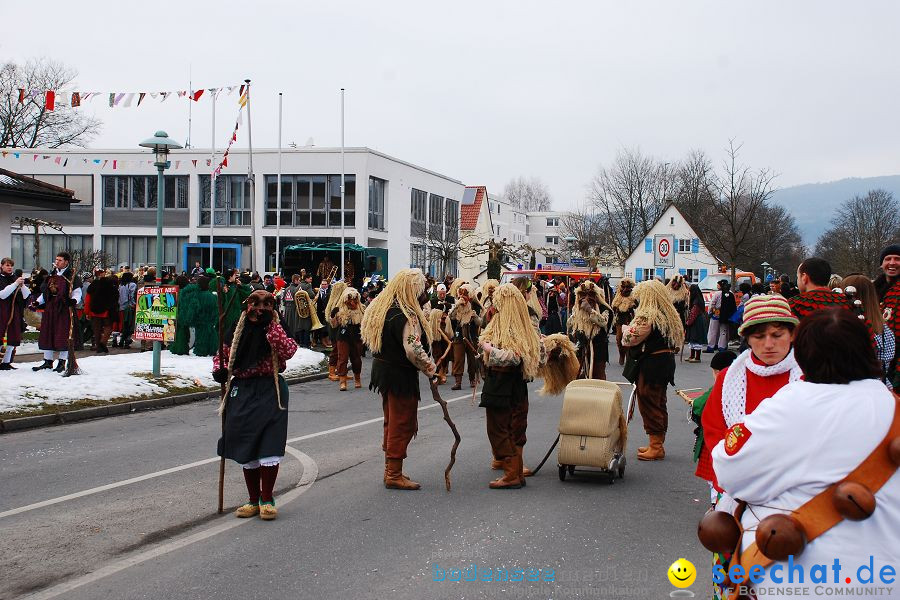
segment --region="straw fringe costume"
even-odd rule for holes
[[[353,288],[348,288],[339,295],[337,304],[330,310],[330,320],[334,323],[333,332],[333,338],[337,349],[331,353],[337,355],[337,374],[340,379],[340,391],[346,391],[348,376],[348,360],[352,368],[354,376],[355,388],[361,388],[361,379],[362,363],[361,358],[362,342],[360,332],[361,323],[364,315],[364,308],[361,301],[359,292]],[[334,295],[338,294],[333,290]]]
[[[265,519],[276,518],[273,493],[279,465],[284,455],[287,436],[289,391],[284,378],[278,374],[285,370],[287,361],[295,354],[298,344],[285,333],[277,319],[260,317],[254,324],[243,311],[223,349],[224,365],[220,362],[218,353],[213,359],[214,379],[226,383],[226,391],[219,409],[225,415],[223,435],[218,442],[218,454],[242,465],[250,501],[235,512],[238,517],[249,517],[258,514]],[[269,293],[259,289],[248,298],[248,311],[267,300],[269,308],[274,310],[274,297]]]
[[[383,291],[370,303],[363,317],[361,331],[362,339],[373,353],[370,389],[381,395],[384,415],[384,425],[382,447],[385,452],[384,486],[389,489],[416,490],[421,486],[404,475],[402,469],[409,443],[417,431],[417,405],[420,398],[419,385],[419,371],[432,378],[435,371],[434,362],[428,354],[427,323],[418,300],[425,290],[425,277],[419,269],[404,269],[394,276]]]
[[[526,442],[528,399],[527,383],[536,377],[547,358],[539,334],[533,326],[526,301],[519,289],[511,284],[503,284],[494,293],[494,305],[498,311],[479,338],[486,367],[486,373],[480,406],[486,409],[487,433],[495,459],[501,463],[505,474],[488,485],[493,489],[515,489],[524,486],[523,448]]]
[[[447,313],[438,308],[432,308],[428,314],[428,336],[431,341],[432,355],[435,361],[439,360],[447,351],[453,336],[453,330]],[[440,385],[447,382],[447,365],[449,361],[449,357],[439,363],[437,373]]]
[[[600,293],[600,289],[591,281],[585,281],[576,288],[574,309],[568,320],[569,336],[576,345],[577,354],[581,369],[581,378],[606,380],[606,367],[609,357],[607,334],[607,327],[613,310],[605,301]]]
[[[464,370],[467,370],[471,387],[475,387],[478,374],[477,355],[476,348],[481,322],[479,315],[480,307],[475,300],[475,290],[471,284],[463,284],[457,288],[457,294],[456,301],[449,313],[453,334],[453,365],[452,374],[456,380],[452,390],[461,390]]]
[[[616,343],[619,353],[619,364],[624,366],[626,349],[622,344],[622,327],[630,323],[633,318],[636,309],[637,303],[632,291],[635,285],[634,281],[628,278],[624,278],[620,283],[615,296],[611,304],[614,314],[614,320]],[[628,295],[623,294],[623,290],[628,290]]]
[[[684,328],[690,300],[690,294],[688,286],[685,284],[683,276],[679,275],[675,275],[669,282],[666,287],[670,298],[676,311],[680,317],[682,322]],[[679,287],[675,288],[676,283]]]
[[[640,304],[631,324],[623,326],[623,345],[629,348],[628,359],[625,369],[626,377],[637,385],[637,399],[645,430],[650,438],[650,445],[638,449],[638,460],[662,460],[665,456],[664,443],[668,425],[667,398],[667,385],[674,385],[675,362],[674,355],[684,342],[684,329],[664,285],[657,280],[649,280],[638,285],[633,293]]]
[[[336,340],[335,331],[337,326],[331,317],[333,310],[336,308],[343,293],[347,288],[347,284],[342,281],[338,281],[331,287],[331,291],[325,311],[328,317],[326,325],[332,343],[332,347],[335,348]],[[338,352],[332,351],[329,355],[329,379],[335,381],[339,381],[338,370]],[[346,373],[346,363],[344,369]]]

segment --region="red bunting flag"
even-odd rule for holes
[[[199,99],[203,94],[205,90],[203,89],[199,89],[193,93],[192,98],[195,102],[199,100]]]
[[[73,92],[71,98],[71,107],[79,107],[81,104],[81,98],[79,92]]]
[[[223,158],[222,165],[222,166],[226,167],[228,166],[228,162],[227,155]]]
[[[45,96],[45,106],[47,111],[54,111],[55,107],[55,92],[51,90],[47,90]]]
[[[197,165],[197,161],[198,163],[197,159],[193,159],[192,162],[194,167],[198,166]]]
[[[24,103],[25,93],[25,89],[23,88],[19,88],[19,103],[22,104]]]

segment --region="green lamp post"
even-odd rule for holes
[[[184,148],[178,142],[168,137],[167,133],[163,131],[157,131],[153,137],[147,139],[139,144],[140,147],[149,148],[155,152],[155,160],[154,165],[158,171],[156,225],[156,261],[157,283],[161,284],[162,280],[163,258],[163,214],[165,194],[164,170],[170,166],[168,159],[168,151]],[[160,359],[162,343],[154,340],[153,348],[152,371],[157,378],[160,374]]]

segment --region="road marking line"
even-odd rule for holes
[[[93,572],[24,597],[24,600],[48,600],[142,563],[196,543],[255,520],[255,519],[237,519],[230,513],[222,516],[216,524],[203,530],[169,542],[107,565]],[[296,449],[287,446],[286,451],[300,461],[303,466],[303,474],[296,487],[279,497],[278,502],[279,507],[283,507],[310,489],[318,476],[318,465],[312,458]]]
[[[132,478],[108,484],[12,509],[0,513],[0,519],[79,498],[121,487],[219,461],[220,457],[214,457],[174,467]],[[356,428],[378,422],[383,422],[383,417],[371,419],[297,437],[287,440],[288,444],[315,438]],[[417,408],[421,411],[440,407],[436,402]],[[462,399],[469,398],[469,394],[447,400],[448,404]]]

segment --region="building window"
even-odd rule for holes
[[[385,226],[384,212],[385,208],[385,191],[386,181],[382,179],[369,176],[369,204],[368,225],[369,229],[384,230]]]
[[[340,191],[341,179],[339,175],[282,175],[282,190],[280,212],[280,224],[289,227],[341,227],[341,195]],[[278,202],[278,176],[266,175],[266,226],[277,226],[278,213],[276,209]],[[345,227],[355,227],[355,175],[345,175],[345,194],[346,208],[343,214]]]
[[[214,211],[215,219],[213,224],[217,227],[239,227],[251,225],[250,196],[250,184],[245,175],[225,175],[216,177],[216,194]],[[200,225],[209,227],[210,222],[210,186],[211,176],[200,176],[200,182],[201,186]]]
[[[429,236],[435,240],[443,240],[444,213],[444,198],[435,194],[431,194],[429,200]]]
[[[675,217],[669,217],[669,225],[674,225],[675,223]]]
[[[546,236],[545,239],[545,243],[547,244],[558,245],[559,243],[559,236]]]
[[[559,218],[557,217],[548,218],[550,217],[546,218],[546,226],[549,227],[558,227],[559,225]]]
[[[103,176],[103,208],[108,209],[124,209],[133,210],[150,209],[155,210],[157,206],[157,176]],[[165,200],[164,209],[188,209],[188,176],[170,175],[165,177]]]
[[[102,236],[102,249],[112,257],[116,265],[126,264],[135,269],[143,265],[156,265],[156,236]],[[163,237],[163,266],[172,270],[179,270],[178,268],[181,250],[188,241],[188,237]]]
[[[692,283],[699,283],[700,279],[700,271],[697,269],[686,269],[684,275],[685,281]]]
[[[678,239],[678,253],[691,253],[691,239]]]
[[[545,263],[550,264],[556,263],[557,261],[557,257],[555,256],[550,255],[545,258]]]
[[[410,268],[418,268],[423,270],[423,273],[427,271],[426,267],[427,261],[427,250],[425,246],[413,244],[410,247]]]
[[[93,250],[93,235],[74,235],[48,234],[40,235],[40,251],[39,262],[40,266],[49,270],[53,265],[56,254],[61,251],[76,252],[82,251],[89,252]],[[11,233],[11,257],[15,264],[15,268],[27,273],[35,267],[34,260],[34,233]]]
[[[411,219],[410,236],[423,237],[426,235],[427,205],[427,192],[413,188],[411,190]]]
[[[459,222],[459,202],[453,199],[447,198],[445,208],[445,229],[448,240],[458,240]],[[455,273],[455,268],[453,272]]]
[[[38,180],[65,188],[75,192],[75,197],[79,202],[70,206],[73,210],[82,207],[88,207],[93,205],[93,192],[94,188],[93,183],[94,177],[91,175],[33,175],[32,177]]]

